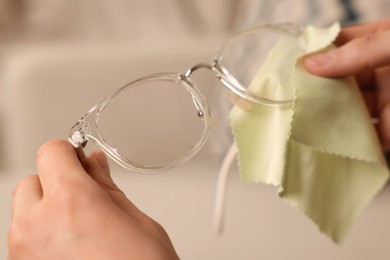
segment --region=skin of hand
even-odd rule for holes
[[[44,144],[37,152],[37,175],[30,175],[21,180],[16,187],[13,193],[12,220],[8,238],[9,260],[22,259],[179,259],[167,234],[162,226],[140,211],[124,194],[114,183],[110,176],[107,160],[103,152],[94,152],[87,159],[87,164],[83,167],[79,161],[74,148],[65,140],[54,140]]]
[[[371,23],[347,27],[343,28],[335,43],[338,47],[330,50],[326,52],[310,55],[304,59],[304,65],[307,71],[319,76],[332,77],[355,76],[360,87],[368,109],[372,117],[379,119],[379,123],[375,125],[384,150],[390,150],[390,18],[388,18]]]

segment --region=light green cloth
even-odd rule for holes
[[[356,83],[353,78],[335,79],[322,78],[310,74],[304,70],[299,59],[304,55],[330,47],[340,30],[340,26],[336,24],[326,29],[307,28],[299,38],[283,37],[270,53],[249,88],[261,96],[285,99],[286,95],[293,99],[293,105],[285,107],[269,107],[257,105],[243,106],[238,104],[231,110],[230,123],[238,150],[238,161],[243,182],[272,184],[278,187],[279,196],[303,212],[318,225],[319,229],[337,242],[342,241],[354,220],[365,206],[385,184],[388,178],[388,170],[374,129]]]

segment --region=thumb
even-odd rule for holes
[[[49,193],[51,192],[56,193],[60,190],[66,190],[65,187],[72,187],[76,183],[86,183],[90,182],[89,176],[85,174],[85,171],[80,163],[75,150],[69,142],[64,140],[51,140],[42,145],[37,152],[37,158],[36,160],[39,177],[43,190],[43,194]]]
[[[390,65],[390,48],[388,43],[390,42],[390,31],[386,31],[373,34],[369,34],[355,39],[340,47],[322,53],[310,55],[304,59],[304,67],[310,72],[319,76],[332,77],[337,77],[355,75],[365,70],[369,70],[388,65]]]

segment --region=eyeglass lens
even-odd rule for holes
[[[194,105],[191,93],[177,82],[159,79],[136,84],[120,95],[103,109],[99,115],[98,122],[99,131],[107,144],[114,150],[123,157],[137,164],[149,167],[159,167],[168,164],[181,158],[198,143],[202,137],[205,123],[199,115]]]
[[[277,30],[273,28],[264,27],[253,31],[245,32],[229,40],[218,53],[217,60],[222,69],[222,73],[228,77],[230,81],[241,87],[246,91],[252,93],[260,98],[273,101],[290,100],[294,97],[292,88],[278,86],[277,82],[273,82],[272,75],[265,75],[267,78],[262,79],[262,84],[253,85],[259,81],[255,79],[263,66],[267,66],[266,61],[272,58],[273,55],[278,55],[272,50],[285,39],[293,39],[292,44],[299,44],[296,35],[286,30]],[[294,46],[288,46],[292,48]]]

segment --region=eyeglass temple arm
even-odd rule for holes
[[[215,63],[215,62],[210,63],[212,64],[203,63],[199,63],[186,70],[184,74],[182,74],[182,77],[187,78],[189,78],[194,71],[199,69],[202,68],[212,70]],[[202,109],[201,111],[200,106],[198,102],[194,96],[192,97],[193,101],[193,102],[197,110],[198,114],[197,114],[199,118],[203,118],[204,115]]]

